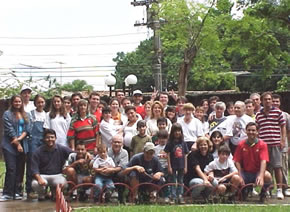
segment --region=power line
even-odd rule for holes
[[[59,46],[64,47],[81,46],[102,46],[109,45],[123,45],[134,44],[138,44],[141,42],[126,42],[124,43],[102,43],[92,44],[94,43],[86,44],[10,44],[4,43],[0,44],[2,46],[17,46],[26,47],[43,46]]]
[[[39,57],[56,56],[73,56],[69,54],[26,54],[28,55],[24,54],[8,54],[4,56],[11,57]],[[116,52],[112,53],[87,53],[81,54],[83,53],[77,54],[75,55],[78,56],[110,56],[116,54]]]
[[[146,32],[138,32],[134,33],[128,33],[116,34],[102,35],[84,36],[80,36],[72,37],[68,36],[60,37],[16,37],[0,36],[0,39],[32,39],[37,40],[35,39],[43,40],[47,40],[54,39],[52,40],[59,39],[84,39],[93,38],[110,37],[126,36],[129,35],[146,34],[148,33]]]

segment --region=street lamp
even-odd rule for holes
[[[112,95],[112,88],[116,83],[116,78],[113,76],[108,76],[105,80],[105,84],[109,87],[110,91],[110,98]]]
[[[127,90],[129,96],[131,96],[133,92],[133,85],[137,84],[138,80],[136,76],[132,74],[129,74],[125,79],[123,83],[123,91],[125,95]],[[116,83],[116,78],[113,76],[108,76],[105,80],[105,84],[109,87],[110,91],[110,97],[112,96],[112,92],[114,91],[117,92],[117,90],[116,89],[112,89],[113,85],[114,87]],[[125,89],[128,87],[130,89]]]

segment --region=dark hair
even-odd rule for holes
[[[111,113],[111,108],[110,107],[106,107],[102,109],[102,114],[109,113]]]
[[[124,97],[123,99],[122,97],[121,104],[122,106],[123,102],[127,100],[131,102],[132,104],[132,100],[130,98],[126,97]]]
[[[43,135],[44,138],[47,134],[53,134],[56,138],[56,134],[55,130],[51,129],[45,129]]]
[[[257,131],[259,128],[258,124],[254,122],[249,122],[246,126],[246,130],[249,128],[247,127],[256,126]]]
[[[105,108],[109,106],[108,105],[104,100],[100,100],[99,106],[100,104],[104,105]]]
[[[64,101],[62,97],[58,95],[54,95],[52,99],[51,104],[49,115],[50,118],[53,119],[56,117],[56,112],[57,112],[53,104],[53,102],[55,98],[59,98],[61,100],[62,104],[59,112],[61,117],[62,115],[66,120],[67,115],[64,104]]]
[[[24,110],[24,106],[22,97],[19,95],[13,95],[10,101],[10,108],[9,106],[10,111],[14,113],[15,111],[16,113],[16,109],[13,107],[13,103],[16,98],[20,98],[22,103],[20,108],[19,111],[21,114],[25,122],[28,123],[29,121],[28,115],[27,114]]]
[[[181,131],[181,135],[182,134],[180,141],[179,139],[179,142],[184,142],[184,139],[182,127],[179,123],[174,123],[171,128],[171,131],[169,137],[169,142],[174,142],[174,140],[176,140],[174,136],[176,130],[177,131]]]
[[[168,123],[167,122],[167,118],[163,117],[159,117],[157,120],[157,126],[159,122],[160,123],[161,121],[161,123],[165,123],[167,127]]]
[[[170,119],[170,120],[172,123],[176,123],[177,122],[176,107],[174,106],[168,106],[165,111],[165,116],[169,119]],[[168,112],[172,112],[176,115],[171,119],[169,117],[168,116]]]
[[[219,146],[218,150],[218,154],[225,153],[228,155],[230,155],[231,151],[227,144],[223,144]]]
[[[134,110],[136,113],[136,108],[134,106],[130,105],[128,106],[127,107],[126,105],[125,110],[126,115],[129,110]]]
[[[81,100],[82,98],[83,100],[83,97],[81,93],[78,92],[74,93],[71,95],[71,102],[72,100],[75,96],[79,96]]]
[[[261,99],[262,102],[263,100],[266,95],[270,95],[272,99],[273,97],[273,96],[271,92],[267,91],[268,92],[265,92],[262,94],[260,99]]]
[[[211,96],[209,99],[209,103],[215,100],[218,101],[220,101],[220,98],[217,96]]]
[[[281,96],[278,94],[273,94],[272,97],[274,99],[279,99],[281,102]]]
[[[76,144],[75,146],[80,145],[85,145],[84,141],[80,140],[78,140],[77,139]]]
[[[114,97],[115,98],[113,98],[109,101],[109,105],[110,105],[114,102],[112,101],[117,101],[120,107],[120,103],[118,99]]]
[[[146,121],[144,120],[139,120],[137,123],[137,129],[141,128],[142,127],[146,126]]]
[[[71,102],[71,97],[67,96],[64,96],[63,99],[64,101],[67,100]]]
[[[166,130],[159,130],[156,135],[158,139],[168,139],[168,131]]]
[[[246,104],[250,104],[254,105],[254,103],[252,99],[247,99],[243,102]]]
[[[216,131],[212,132],[212,133],[210,137],[211,142],[213,138],[214,137],[220,136],[223,140],[223,136],[221,132],[219,131]]]
[[[34,104],[36,107],[36,103],[39,98],[41,98],[45,101],[44,102],[46,101],[45,97],[39,94],[37,94],[34,98]]]
[[[181,96],[179,97],[178,98],[176,102],[178,102],[176,103],[183,101],[185,103],[189,102],[188,101],[186,97],[185,96]]]
[[[89,99],[93,98],[91,97],[94,96],[99,96],[100,98],[100,94],[94,91],[89,95]]]

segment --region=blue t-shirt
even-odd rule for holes
[[[182,169],[186,168],[185,167],[185,155],[188,154],[189,151],[187,145],[186,146],[185,142],[171,142],[169,141],[165,147],[164,151],[167,153],[170,153],[170,160],[171,168],[175,170]]]

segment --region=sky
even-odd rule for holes
[[[148,38],[152,35],[152,31],[144,27],[134,27],[134,23],[145,18],[146,10],[146,6],[141,6],[135,7],[129,3],[134,0],[19,0],[0,0],[0,81],[2,86],[6,83],[15,83],[11,76],[11,72],[16,75],[18,79],[23,80],[27,79],[31,76],[34,79],[41,79],[49,74],[62,84],[78,79],[84,79],[90,84],[94,86],[95,90],[103,90],[108,88],[104,82],[104,78],[115,70],[112,58],[116,57],[116,53],[122,51],[126,53],[135,50],[140,42]]]

